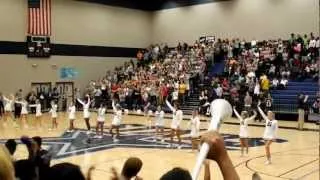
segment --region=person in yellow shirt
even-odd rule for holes
[[[179,85],[179,98],[180,104],[184,104],[185,100],[186,89],[187,87],[185,83],[183,82],[185,81],[181,81],[181,83]]]
[[[261,82],[261,87],[264,94],[267,94],[269,90],[270,83],[269,79],[265,76],[263,76]]]

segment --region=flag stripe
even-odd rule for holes
[[[28,3],[28,34],[31,35],[35,35],[50,36],[51,34],[51,0],[29,0]]]

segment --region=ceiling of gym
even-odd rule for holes
[[[134,9],[138,9],[148,11],[154,11],[164,9],[174,8],[179,7],[195,5],[199,4],[216,2],[227,1],[232,1],[230,0],[77,0],[79,1],[83,1],[108,5],[122,7]]]

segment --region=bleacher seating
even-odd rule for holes
[[[304,81],[289,81],[287,88],[284,90],[272,90],[271,93],[273,100],[273,109],[275,112],[282,113],[297,113],[297,99],[298,93],[302,92],[309,96],[307,103],[307,104],[311,104],[315,101],[317,92],[319,89],[317,82],[312,81],[312,80],[307,79]]]

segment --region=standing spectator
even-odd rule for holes
[[[179,84],[179,97],[180,103],[182,106],[185,102],[185,98],[186,88],[186,83],[185,85],[184,81],[180,81],[182,82]]]
[[[298,124],[297,128],[300,130],[303,130],[303,127],[305,119],[304,120],[305,116],[305,109],[306,103],[308,99],[308,96],[303,93],[300,93],[298,97]]]
[[[244,99],[244,103],[245,111],[250,112],[251,112],[252,101],[252,97],[251,97],[249,92],[247,92],[245,98]]]

